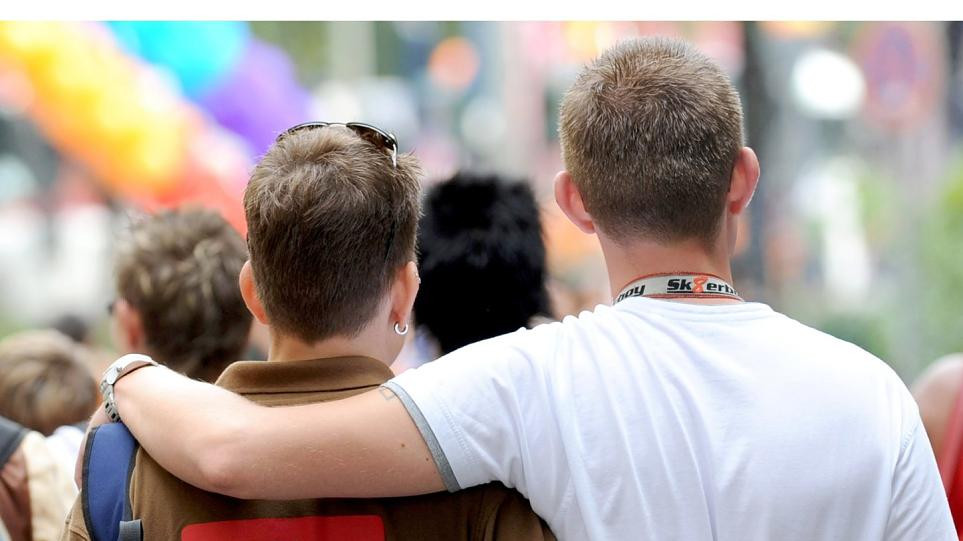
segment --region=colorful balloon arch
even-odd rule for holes
[[[184,95],[208,113],[215,121],[241,138],[248,146],[248,155],[253,158],[263,154],[280,131],[308,119],[308,95],[297,81],[293,65],[287,55],[280,48],[252,38],[245,22],[112,22],[107,24],[125,50],[163,70],[176,79]]]
[[[284,128],[307,119],[308,95],[297,82],[289,59],[277,48],[253,39],[244,23],[168,23],[162,22],[72,23],[0,22],[0,73],[20,77],[29,91],[27,112],[59,151],[85,165],[116,195],[150,210],[192,202],[220,209],[239,229],[244,230],[241,196],[251,164]]]

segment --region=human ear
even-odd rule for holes
[[[555,196],[557,204],[569,220],[577,227],[585,233],[593,235],[596,231],[596,226],[591,216],[586,209],[582,197],[569,172],[563,170],[556,175],[555,180]]]
[[[391,305],[390,316],[392,325],[396,323],[404,328],[410,319],[413,306],[420,284],[420,278],[418,274],[417,266],[414,261],[409,261],[397,271],[391,294]]]
[[[729,191],[726,200],[726,208],[729,213],[735,215],[741,214],[746,208],[751,200],[757,186],[760,174],[760,166],[756,155],[750,147],[743,147],[736,158],[731,175]]]
[[[265,309],[257,293],[254,274],[249,260],[243,264],[239,277],[239,285],[243,301],[251,313],[261,324],[270,325]]]

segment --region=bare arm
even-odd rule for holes
[[[224,389],[188,379],[164,367],[144,367],[116,382],[115,396],[122,419],[142,445],[161,466],[199,488],[241,498],[285,499],[324,497],[372,497],[412,495],[442,490],[444,485],[425,442],[400,400],[391,392],[383,388],[343,400],[295,407],[264,408]]]
[[[947,429],[955,407],[963,377],[963,355],[951,355],[935,361],[913,384],[912,393],[918,404],[921,417],[932,447],[938,458],[943,449]]]

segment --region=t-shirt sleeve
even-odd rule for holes
[[[909,541],[925,539],[953,541],[958,540],[933,452],[914,403],[910,403],[905,408],[904,418],[907,426],[897,461],[893,479],[892,500],[885,539],[889,541]]]
[[[425,439],[447,488],[453,491],[497,480],[524,493],[534,483],[545,484],[531,466],[534,460],[540,460],[539,471],[549,471],[553,465],[544,463],[560,455],[548,398],[550,393],[538,349],[546,344],[546,329],[539,332],[524,330],[468,346],[416,369],[405,372],[384,384],[399,396]]]

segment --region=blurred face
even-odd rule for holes
[[[112,340],[119,353],[147,353],[145,350],[144,335],[139,313],[124,298],[118,298],[110,304],[108,309],[111,317],[110,330]]]

